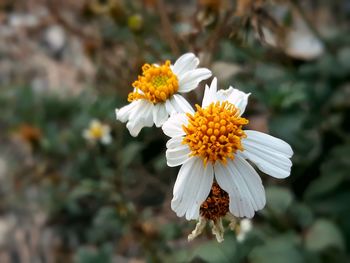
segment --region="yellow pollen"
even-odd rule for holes
[[[133,92],[129,93],[128,98],[129,102],[140,99],[146,99],[154,104],[166,101],[172,95],[177,92],[179,86],[177,77],[172,71],[170,67],[170,62],[168,59],[163,65],[157,66],[148,64],[142,65],[142,75],[138,75],[138,80],[134,81],[132,85],[135,89]]]
[[[89,131],[89,132],[91,136],[92,137],[96,139],[98,139],[102,137],[103,135],[103,130],[101,126],[94,126],[90,128]]]
[[[195,105],[197,110],[194,115],[188,113],[189,122],[187,126],[182,126],[186,134],[182,143],[189,145],[192,156],[198,156],[202,158],[205,166],[209,161],[213,164],[218,160],[225,164],[227,163],[227,158],[234,159],[234,154],[239,150],[243,150],[241,139],[247,137],[242,129],[244,125],[248,124],[248,120],[239,116],[239,109],[229,102],[225,101],[226,102],[220,102],[212,103],[207,107],[203,109],[199,105]]]

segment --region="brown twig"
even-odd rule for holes
[[[218,23],[210,36],[205,43],[204,47],[203,45],[203,50],[205,50],[208,55],[207,59],[205,60],[203,64],[208,65],[210,64],[211,56],[211,54],[215,53],[219,43],[220,43],[220,39],[226,35],[228,27],[228,23],[231,16],[232,11],[227,11],[222,18]]]
[[[84,31],[79,27],[77,27],[70,23],[64,18],[62,16],[59,11],[60,9],[55,0],[47,0],[46,3],[47,3],[47,7],[54,19],[68,31],[82,39],[87,40],[91,43],[93,43],[97,46],[99,46],[101,41],[98,37],[92,35],[87,33]]]
[[[172,29],[170,21],[168,16],[166,12],[166,7],[163,1],[164,0],[157,0],[157,10],[159,14],[160,18],[160,20],[164,35],[165,39],[168,43],[174,55],[179,55],[180,51],[177,42],[176,38]]]

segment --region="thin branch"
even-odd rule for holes
[[[165,39],[168,43],[174,55],[179,55],[180,51],[173,31],[171,25],[169,18],[166,12],[166,7],[163,1],[164,0],[157,0],[157,10],[159,14],[162,28],[163,28],[164,35]]]
[[[203,63],[203,64],[208,65],[210,64],[210,59],[211,61],[212,54],[214,54],[220,42],[220,39],[226,35],[228,28],[228,23],[231,16],[231,12],[229,11],[227,12],[226,12],[222,19],[217,24],[214,30],[211,35],[207,40],[204,46],[203,47],[206,52],[204,53],[208,54],[208,56]]]
[[[57,22],[64,27],[67,31],[72,33],[72,34],[97,45],[100,45],[101,40],[95,36],[88,34],[79,27],[75,26],[71,23],[68,22],[60,13],[61,7],[60,9],[58,5],[57,7],[57,2],[53,0],[47,0],[47,7],[50,13]]]

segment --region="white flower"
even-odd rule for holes
[[[237,236],[236,237],[238,242],[243,242],[246,238],[247,234],[251,231],[253,227],[252,225],[252,221],[249,219],[244,219],[240,221],[240,224]]]
[[[116,118],[122,122],[127,122],[127,128],[132,136],[137,136],[143,127],[151,127],[154,123],[157,127],[161,127],[168,118],[170,114],[178,112],[186,112],[192,109],[189,103],[177,92],[184,93],[191,91],[197,87],[200,81],[207,79],[211,76],[211,71],[205,68],[197,68],[199,60],[193,53],[187,53],[178,58],[174,65],[170,65],[170,61],[166,61],[163,65],[155,65],[145,64],[142,68],[143,74],[133,83],[134,91],[129,94],[128,101],[131,103],[119,109],[116,109]]]
[[[110,144],[112,140],[110,127],[106,124],[102,124],[99,120],[92,120],[90,123],[88,128],[83,131],[83,137],[87,140],[92,143],[100,142],[103,144]]]
[[[247,160],[251,161],[263,172],[276,178],[284,178],[289,176],[292,164],[290,159],[293,153],[289,144],[279,139],[261,132],[250,130],[242,130],[242,127],[248,123],[246,119],[241,117],[246,107],[249,95],[231,87],[227,90],[217,90],[217,80],[213,79],[210,88],[206,85],[202,106],[196,105],[197,111],[190,110],[186,113],[173,114],[164,124],[162,128],[165,134],[172,138],[167,143],[166,159],[169,166],[181,166],[174,186],[171,207],[179,217],[185,216],[187,220],[198,219],[200,214],[200,207],[209,195],[214,179],[217,183],[229,196],[229,212],[236,217],[243,217],[252,218],[255,212],[263,208],[266,202],[265,191],[259,175]]]

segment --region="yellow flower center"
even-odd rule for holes
[[[186,134],[183,141],[184,144],[188,144],[191,150],[191,156],[200,156],[203,160],[205,165],[209,162],[214,163],[218,160],[225,164],[227,162],[227,158],[234,159],[234,155],[237,150],[243,150],[241,139],[247,136],[242,129],[243,125],[248,124],[248,120],[244,118],[239,117],[239,109],[227,101],[212,103],[205,109],[196,104],[197,112],[193,115],[188,113],[189,123],[187,126],[182,126]]]
[[[170,67],[170,61],[167,60],[163,65],[158,66],[147,64],[143,65],[142,70],[142,75],[138,76],[138,80],[134,81],[132,85],[135,89],[133,92],[129,93],[128,98],[129,102],[140,99],[146,99],[154,104],[166,101],[172,95],[177,92],[179,86],[177,77],[172,71]]]
[[[91,127],[89,131],[92,138],[98,139],[103,137],[103,130],[101,126],[100,125],[96,125],[96,126]]]

